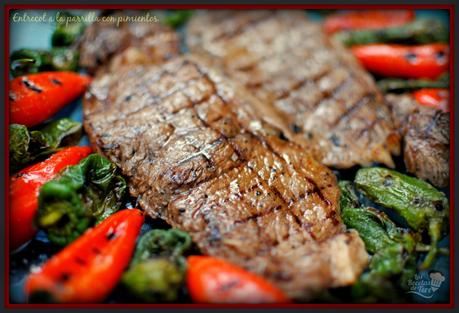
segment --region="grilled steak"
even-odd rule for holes
[[[394,95],[396,94],[389,94],[385,96],[391,109],[394,120],[403,138],[404,148],[404,161],[408,172],[415,174],[419,178],[429,181],[437,187],[446,187],[449,183],[449,141],[450,121],[449,114],[435,109],[420,106],[410,94]]]
[[[212,11],[195,17],[189,22],[187,40],[190,51],[209,54],[234,79],[241,82],[266,105],[271,106],[287,123],[277,126],[282,128],[287,136],[305,147],[317,147],[316,155],[324,164],[338,168],[347,168],[357,164],[368,165],[373,162],[379,162],[393,167],[391,153],[399,153],[399,138],[392,130],[391,117],[372,79],[356,62],[352,55],[338,44],[329,40],[323,33],[319,24],[307,20],[303,12],[233,11]],[[290,137],[289,127],[295,134]]]
[[[97,70],[109,70],[118,68],[125,64],[138,64],[161,63],[178,54],[179,52],[179,40],[177,34],[171,29],[157,22],[137,21],[129,20],[129,18],[145,16],[146,12],[132,11],[119,11],[110,15],[106,15],[104,20],[90,25],[85,31],[80,42],[80,65],[86,68],[89,72],[93,73]]]
[[[355,231],[346,231],[340,218],[338,204],[339,192],[335,177],[330,170],[314,160],[305,150],[288,141],[283,133],[260,118],[261,114],[276,119],[275,115],[241,86],[214,70],[205,61],[194,56],[184,56],[160,66],[136,67],[102,75],[94,80],[85,98],[84,107],[84,125],[91,141],[97,149],[118,165],[129,181],[130,191],[144,209],[154,217],[161,217],[171,225],[189,232],[203,253],[223,258],[261,275],[277,285],[294,298],[309,299],[323,288],[346,285],[354,282],[367,264],[367,255],[362,241]]]

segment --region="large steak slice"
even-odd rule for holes
[[[235,263],[270,280],[294,298],[309,299],[324,288],[347,285],[354,283],[368,262],[363,242],[355,231],[346,231],[339,214],[339,191],[334,174],[315,160],[302,148],[288,141],[282,132],[266,123],[260,116],[277,118],[270,110],[239,85],[209,67],[205,61],[194,56],[178,57],[162,66],[139,66],[101,75],[94,80],[85,98],[84,107],[84,126],[93,145],[121,168],[129,183],[131,193],[150,215],[164,219],[171,225],[189,232],[203,253],[220,257]]]
[[[386,106],[371,77],[364,71],[351,54],[339,44],[330,40],[322,31],[320,24],[308,20],[303,11],[214,11],[196,15],[189,23],[187,37],[188,46],[192,52],[209,55],[234,79],[241,82],[267,106],[271,106],[286,121],[286,125],[279,125],[287,136],[305,147],[317,148],[316,155],[324,164],[338,168],[346,168],[356,165],[368,165],[376,161],[393,167],[391,153],[398,154],[400,149],[398,136],[392,129],[392,121]],[[290,130],[297,134],[290,136]]]
[[[113,70],[125,65],[142,64],[159,64],[179,54],[179,39],[177,33],[172,29],[151,18],[154,16],[148,16],[148,11],[131,11],[115,11],[114,13],[102,14],[99,21],[88,26],[79,42],[79,49],[80,55],[79,64],[90,72]]]

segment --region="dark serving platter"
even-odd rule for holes
[[[50,244],[44,232],[39,232],[32,241],[22,248],[11,254],[9,259],[10,269],[10,303],[25,303],[24,282],[29,272],[37,268],[51,256],[58,251],[58,248]],[[418,273],[413,281],[413,285],[409,294],[410,302],[419,303],[449,303],[450,258],[446,256],[439,256],[430,269]],[[50,48],[50,38],[55,26],[53,23],[25,23],[15,22],[10,18],[10,38],[9,53],[20,48],[29,48],[46,49]],[[429,295],[417,292],[422,285],[430,282],[429,274],[433,272],[439,272],[446,278],[434,292]],[[55,117],[69,117],[78,121],[82,121],[82,103],[80,99],[61,110]],[[442,10],[416,10],[416,17],[433,17],[441,20],[445,25],[449,25],[449,18],[448,11]],[[121,290],[115,289],[112,294],[107,300],[110,303],[128,303],[133,301]],[[142,228],[142,234],[153,228],[166,228],[170,227],[163,221],[146,218],[146,222]],[[342,171],[334,171],[339,179],[353,180],[358,167]],[[27,14],[33,16],[46,12],[47,16],[53,16],[59,11],[55,10],[38,11],[34,10],[24,10]],[[405,172],[403,160],[399,157],[396,161],[396,169],[401,172]],[[322,15],[312,10],[306,13],[313,19],[321,19]],[[403,225],[403,221],[392,213],[385,210],[388,215],[395,221]],[[440,243],[440,247],[449,247],[449,234]],[[69,10],[78,16],[86,13],[90,10]],[[85,135],[80,141],[80,145],[89,145],[88,139]],[[183,39],[185,35],[185,29],[180,27],[179,32]],[[182,302],[189,302],[187,295],[183,293]],[[188,51],[182,39],[182,52]],[[384,209],[371,202],[371,206],[384,210]],[[449,198],[449,189],[442,190]],[[133,198],[131,205],[135,205]],[[362,201],[369,201],[362,198]]]

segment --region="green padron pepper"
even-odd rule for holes
[[[44,184],[40,190],[39,199],[39,206],[35,221],[38,228],[46,232],[50,241],[58,245],[64,246],[76,239],[89,227],[100,222],[115,212],[121,209],[127,192],[127,186],[124,178],[119,175],[116,166],[104,157],[97,154],[91,154],[76,165],[67,167],[58,177]]]
[[[447,43],[449,40],[449,33],[445,25],[436,19],[417,19],[413,22],[405,25],[380,29],[375,29],[353,30],[339,32],[333,36],[347,46],[349,46],[376,43],[397,43],[426,44],[436,42],[443,42]]]
[[[444,194],[425,181],[399,173],[393,170],[375,167],[360,169],[357,173],[355,180],[356,187],[366,196],[375,202],[385,207],[394,211],[404,218],[409,226],[414,230],[420,232],[427,231],[430,237],[430,249],[421,267],[422,268],[428,268],[438,253],[437,243],[441,239],[442,233],[448,228],[449,208],[448,200]]]
[[[191,237],[185,232],[175,229],[164,230],[158,229],[148,232],[140,239],[129,269],[122,277],[122,283],[128,289],[132,295],[141,300],[149,302],[172,302],[177,300],[185,277],[186,267],[186,261],[184,254],[190,249],[192,242]]]
[[[341,190],[340,205],[342,218],[347,227],[356,229],[365,244],[367,251],[372,254],[368,272],[364,273],[356,284],[352,288],[352,293],[354,298],[369,302],[382,301],[396,301],[400,298],[397,297],[398,289],[407,287],[408,280],[415,274],[416,266],[416,247],[420,237],[412,233],[405,229],[397,227],[389,218],[386,214],[373,208],[367,207],[362,207],[354,190],[351,182],[345,181],[341,181],[339,184]]]
[[[82,133],[82,123],[75,121],[68,118],[63,118],[51,122],[35,130],[28,130],[26,126],[18,124],[10,124],[9,131],[10,136],[9,140],[10,168],[12,172],[19,170],[32,162],[43,158],[55,152],[61,147],[74,144],[80,140]]]
[[[16,77],[28,74],[46,71],[75,71],[78,66],[79,53],[74,49],[62,48],[54,48],[50,50],[30,49],[22,49],[14,51],[10,56],[10,68],[12,76]]]
[[[412,79],[390,78],[385,78],[378,80],[377,84],[380,90],[386,93],[389,92],[395,92],[399,93],[403,92],[407,92],[418,89],[425,88],[449,88],[449,73],[443,74],[435,80],[425,79]]]

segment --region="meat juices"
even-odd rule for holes
[[[191,52],[208,55],[235,80],[245,85],[257,98],[277,112],[285,122],[278,125],[289,138],[306,148],[315,150],[315,155],[323,164],[337,168],[347,168],[357,165],[367,166],[377,161],[393,168],[392,154],[400,153],[399,138],[393,127],[390,114],[370,75],[364,71],[351,54],[339,44],[330,40],[323,32],[320,24],[309,21],[303,11],[221,11],[213,10],[195,16],[188,25],[187,42]]]
[[[325,288],[348,285],[354,283],[367,264],[368,259],[363,242],[355,231],[346,231],[339,214],[339,189],[334,175],[330,170],[316,161],[302,148],[288,140],[283,132],[264,121],[269,119],[275,124],[280,123],[275,112],[251,95],[241,86],[212,68],[205,59],[190,55],[177,58],[161,66],[139,66],[99,75],[93,82],[84,100],[84,126],[92,143],[103,154],[118,165],[129,182],[130,192],[150,215],[163,218],[171,225],[188,232],[203,253],[226,259],[271,281],[293,298],[307,300],[312,298]]]

